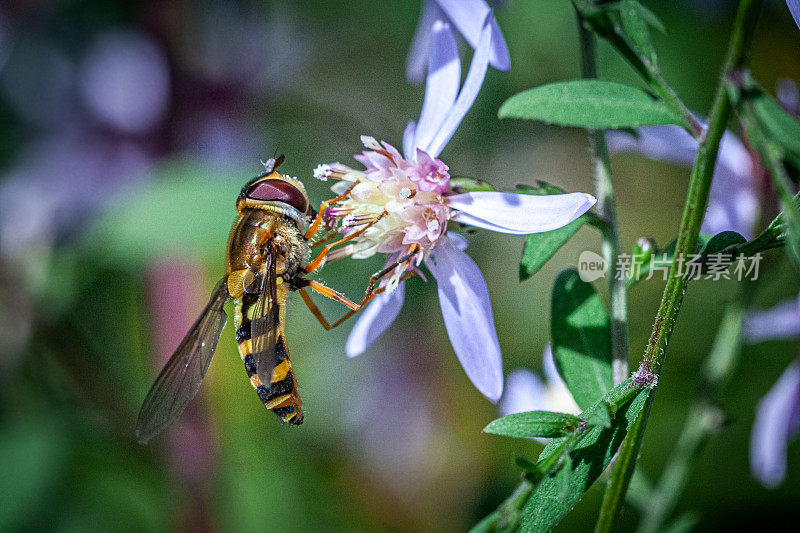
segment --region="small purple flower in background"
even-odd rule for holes
[[[800,428],[800,359],[791,363],[778,380],[758,404],[753,428],[751,432],[750,461],[753,474],[765,487],[774,488],[781,484],[786,474],[786,456],[788,443],[797,435]],[[772,339],[796,338],[800,333],[800,306],[797,299],[793,298],[782,302],[772,309],[749,313],[743,325],[743,336],[746,342],[754,343]]]
[[[758,206],[754,173],[756,168],[748,151],[737,137],[726,131],[721,142],[706,213],[701,230],[706,233],[715,234],[724,231],[736,231],[748,239],[752,239]],[[629,152],[640,153],[652,159],[689,166],[693,165],[697,149],[697,144],[690,134],[678,126],[645,126],[637,129],[638,139],[624,132],[608,132],[609,149],[612,153]]]
[[[407,59],[407,78],[415,84],[423,81],[430,62],[431,45],[437,21],[448,22],[448,32],[453,36],[453,30],[449,28],[453,25],[473,49],[477,50],[480,39],[482,23],[490,13],[491,9],[483,0],[423,0],[421,17]],[[492,35],[489,64],[498,70],[507,71],[511,67],[508,49],[496,20],[491,17]]]
[[[494,23],[490,12],[485,18],[476,50],[463,86],[459,89],[461,78],[456,44],[449,22],[440,19],[433,23],[425,97],[419,123],[410,122],[405,131],[403,156],[391,145],[363,135],[362,140],[367,150],[354,157],[366,167],[362,172],[341,164],[321,165],[314,171],[317,178],[339,180],[332,189],[339,194],[350,191],[345,199],[330,207],[326,217],[346,235],[374,223],[347,246],[328,256],[333,259],[347,255],[360,259],[378,253],[389,254],[388,265],[411,250],[415,251],[414,259],[400,266],[389,279],[380,282],[387,290],[376,297],[361,315],[347,342],[347,354],[352,357],[362,353],[396,318],[402,306],[404,293],[400,278],[407,271],[419,272],[417,268],[423,260],[437,281],[441,309],[452,345],[466,373],[481,393],[494,402],[500,398],[503,386],[502,361],[486,283],[476,264],[464,251],[466,243],[461,237],[447,231],[448,220],[511,234],[527,234],[552,230],[567,224],[588,210],[597,201],[591,195],[580,193],[545,196],[523,195],[499,192],[451,193],[449,168],[438,157],[476,98],[487,70],[491,50]]]
[[[500,416],[506,416],[511,414],[538,410],[579,414],[580,410],[558,372],[554,362],[551,346],[548,342],[543,351],[543,367],[545,378],[544,382],[533,372],[523,369],[514,370],[507,376],[505,391],[499,405]],[[550,439],[536,438],[541,442],[546,442]]]

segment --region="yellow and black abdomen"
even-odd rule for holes
[[[278,285],[278,301],[274,304],[279,306],[280,326],[277,332],[276,354],[279,362],[273,371],[270,383],[265,385],[258,376],[256,365],[252,352],[253,340],[251,336],[251,327],[252,311],[258,298],[257,294],[244,293],[236,301],[234,321],[236,329],[236,337],[240,354],[244,363],[246,372],[259,397],[266,408],[271,410],[284,421],[297,425],[303,422],[302,402],[298,393],[297,384],[285,340],[284,326],[286,287]]]

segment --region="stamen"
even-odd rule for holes
[[[381,150],[384,148],[380,144],[375,138],[370,136],[362,135],[360,138],[364,146],[369,149],[374,150]]]
[[[411,188],[407,187],[402,187],[399,192],[399,196],[403,199],[407,199],[412,197],[416,194],[416,190],[411,191],[413,190]]]
[[[319,164],[315,169],[313,174],[315,178],[325,182],[329,178],[333,171],[330,165],[324,164]]]

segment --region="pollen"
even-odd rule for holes
[[[315,178],[325,182],[330,177],[333,172],[333,170],[331,166],[327,164],[319,164],[315,169],[313,174]]]
[[[407,187],[402,187],[399,192],[399,196],[403,199],[407,199],[411,197],[412,197],[412,192],[411,188]]]

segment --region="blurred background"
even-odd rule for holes
[[[284,425],[264,409],[246,378],[229,324],[199,395],[172,428],[146,446],[136,444],[134,429],[138,408],[159,370],[196,317],[224,270],[224,250],[240,186],[262,169],[260,161],[284,152],[284,172],[304,180],[315,204],[331,193],[310,176],[318,162],[351,163],[362,133],[400,145],[404,126],[418,116],[424,90],[404,81],[405,58],[421,7],[417,1],[131,2],[108,1],[2,2],[0,15],[0,531],[21,530],[391,530],[462,531],[496,507],[519,481],[516,456],[536,457],[540,444],[480,434],[481,427],[497,416],[496,408],[472,387],[451,350],[441,318],[434,284],[413,279],[400,320],[362,356],[348,360],[343,348],[350,325],[326,333],[297,298],[290,303],[287,336],[306,409],[306,421],[300,429]],[[511,72],[491,71],[473,109],[441,156],[455,175],[480,177],[504,189],[542,179],[572,191],[593,191],[586,139],[581,131],[496,119],[497,107],[512,94],[535,85],[579,77],[576,25],[569,1],[510,0],[496,11],[511,52]],[[745,348],[737,372],[722,399],[729,423],[704,449],[677,511],[696,510],[701,531],[769,524],[780,529],[800,519],[800,442],[790,446],[788,479],[777,491],[764,489],[749,475],[748,445],[755,405],[797,353],[795,341],[775,341]],[[541,371],[541,352],[548,339],[550,292],[555,276],[585,249],[599,250],[599,235],[584,228],[539,274],[520,285],[517,268],[524,238],[479,232],[469,236],[470,252],[487,277],[506,371],[521,367]],[[723,281],[692,284],[673,339],[642,453],[642,471],[655,480],[675,442],[732,285]],[[664,20],[670,35],[654,35],[664,73],[694,110],[707,112],[735,7],[735,1],[644,2]],[[625,154],[613,160],[623,247],[630,248],[640,236],[651,236],[663,246],[675,236],[689,171]],[[800,35],[782,0],[766,2],[752,61],[756,78],[767,88],[783,77],[800,80]],[[765,308],[798,293],[798,276],[780,250],[763,260],[755,305]],[[652,279],[630,292],[631,361],[639,360],[664,283]],[[381,261],[373,260],[332,263],[318,277],[356,299]],[[602,493],[597,485],[559,526],[562,531],[591,530]],[[638,84],[628,66],[601,45],[601,76]],[[329,318],[342,310],[320,302]],[[626,526],[635,525],[636,513],[629,511]]]

